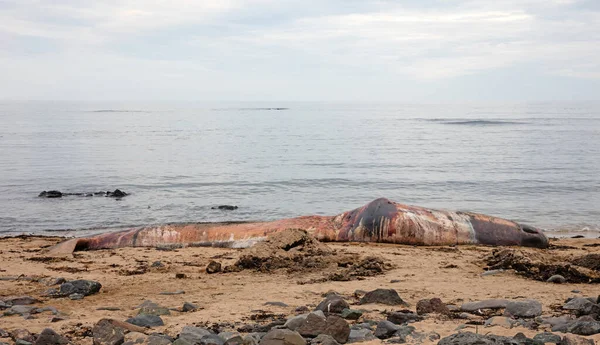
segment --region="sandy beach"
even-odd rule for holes
[[[479,246],[433,247],[369,244],[325,244],[334,253],[359,258],[373,256],[385,261],[385,271],[380,274],[346,281],[328,280],[329,268],[295,270],[283,268],[264,271],[247,269],[236,272],[208,274],[205,267],[213,260],[225,267],[235,263],[248,249],[204,248],[184,248],[167,251],[153,248],[128,248],[82,252],[62,257],[44,256],[44,249],[59,242],[60,238],[36,237],[0,238],[0,299],[7,300],[15,296],[30,296],[38,300],[35,307],[56,307],[56,315],[47,311],[35,314],[0,317],[0,328],[10,333],[18,329],[25,329],[37,334],[45,328],[51,328],[77,344],[92,344],[91,329],[100,319],[107,318],[123,321],[137,314],[139,305],[148,300],[170,309],[170,315],[161,315],[165,325],[151,329],[175,338],[185,325],[193,325],[233,331],[288,318],[306,310],[314,310],[328,292],[334,291],[349,303],[351,308],[364,311],[358,321],[347,320],[352,325],[366,320],[381,321],[392,311],[407,309],[414,311],[419,300],[438,298],[452,309],[467,302],[495,299],[517,300],[534,299],[543,305],[542,316],[556,316],[567,313],[560,308],[569,297],[598,296],[597,284],[555,284],[528,278],[510,269],[483,274],[488,267],[488,258],[502,248]],[[442,338],[456,332],[459,327],[466,331],[512,336],[520,332],[530,337],[551,327],[543,324],[532,329],[520,325],[510,328],[499,326],[485,327],[481,325],[490,315],[470,315],[469,320],[457,318],[456,311],[451,315],[427,314],[422,321],[411,323],[425,338],[412,340],[419,343],[437,343],[437,336],[428,337],[435,332]],[[589,254],[600,253],[600,239],[561,239],[553,241],[550,249],[511,248],[505,249],[532,256],[541,255],[557,258],[574,258]],[[43,297],[52,279],[60,277],[69,280],[83,279],[96,281],[103,285],[100,291],[81,300]],[[365,292],[381,288],[396,290],[408,306],[394,306],[379,304],[358,304]],[[179,312],[186,301],[199,308],[190,312]],[[0,339],[11,344],[10,337]],[[600,340],[600,335],[593,335],[593,339]],[[379,343],[379,339],[369,341]]]

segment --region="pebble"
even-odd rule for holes
[[[357,320],[361,317],[363,313],[361,310],[358,310],[346,308],[341,312],[341,317],[348,320]]]
[[[164,324],[163,320],[160,317],[160,316],[148,314],[139,314],[133,318],[130,318],[125,321],[136,326],[152,328],[151,327],[163,326]],[[223,344],[218,344],[221,345]]]
[[[534,336],[533,340],[539,341],[545,344],[547,343],[551,343],[558,344],[561,342],[561,337],[558,335],[548,332],[543,332],[545,333],[540,333]]]
[[[202,337],[212,334],[211,332],[204,328],[191,326],[185,326],[182,330],[179,335],[179,339],[189,342],[191,344],[193,344],[200,341]]]
[[[178,295],[185,294],[185,291],[181,290],[176,290],[178,291],[171,292],[165,291],[167,292],[160,292],[159,295]]]
[[[510,318],[506,317],[499,316],[495,316],[485,321],[484,326],[487,327],[492,327],[497,326],[505,328],[510,329],[512,328],[515,322],[515,321]]]
[[[348,343],[362,342],[369,341],[377,339],[376,338],[370,329],[367,329],[364,328],[360,329],[351,329],[348,340]]]
[[[176,273],[175,278],[178,279],[185,279],[187,276],[185,274],[181,273]]]
[[[69,298],[72,300],[82,300],[85,296],[82,294],[78,293],[74,293],[70,295],[69,294]]]
[[[422,317],[414,313],[410,312],[394,312],[390,314],[389,314],[387,318],[387,320],[399,325],[411,322],[419,321],[423,319]]]
[[[378,322],[376,330],[375,329],[374,336],[380,339],[387,339],[391,337],[399,330],[400,330],[400,327],[393,323],[389,321],[385,320]]]
[[[336,294],[331,294],[326,297],[323,301],[319,303],[315,310],[319,310],[325,313],[331,313],[340,314],[345,309],[349,308],[349,304],[340,296]]]
[[[222,268],[221,263],[214,261],[210,261],[206,268],[206,272],[209,274],[211,274],[218,273],[222,271]]]
[[[481,276],[483,277],[486,276],[490,276],[499,274],[505,272],[505,270],[503,269],[499,269],[495,270],[491,270],[481,273],[480,277]]]
[[[542,314],[542,307],[541,303],[535,300],[524,300],[522,301],[510,301],[507,305],[505,310],[505,314],[512,316],[516,318],[531,318],[539,316]]]
[[[595,344],[594,340],[572,335],[565,335],[562,340],[561,339],[560,345],[595,345]]]
[[[143,314],[159,316],[162,315],[170,315],[170,312],[168,308],[164,307],[161,306],[149,300],[145,300],[139,307],[138,315]]]
[[[291,330],[285,329],[273,329],[266,334],[260,341],[259,345],[306,345],[306,340],[297,332]]]
[[[224,345],[225,342],[224,339],[217,335],[213,334],[208,334],[210,335],[206,335],[201,338],[199,344],[202,345]]]
[[[339,345],[339,343],[332,337],[328,335],[323,334],[319,335],[310,341],[310,345]]]
[[[284,307],[289,307],[288,305],[282,302],[279,302],[276,301],[272,302],[268,302],[264,303],[265,306],[269,306]]]
[[[377,289],[366,293],[361,299],[359,303],[360,305],[375,303],[383,304],[388,305],[405,305],[406,303],[401,299],[396,290],[392,289]]]
[[[547,282],[552,283],[561,284],[566,282],[566,278],[561,275],[554,275],[547,279]]]
[[[124,331],[121,327],[116,327],[107,319],[100,319],[94,326],[92,330],[93,341],[94,345],[118,345],[124,343]]]
[[[461,311],[469,312],[473,312],[477,311],[481,309],[501,309],[506,308],[509,302],[508,300],[498,299],[492,299],[488,300],[480,301],[464,303],[460,308]]]
[[[433,298],[431,299],[424,299],[417,302],[416,308],[417,314],[422,315],[424,314],[435,313],[446,315],[450,314],[450,310],[446,306],[439,298]]]
[[[192,312],[197,310],[199,308],[196,305],[188,302],[184,302],[184,303],[182,307],[182,312]]]
[[[297,330],[297,332],[304,336],[313,338],[321,334],[331,335],[338,343],[345,343],[348,339],[350,331],[350,326],[345,320],[338,316],[332,315],[328,316],[326,319],[319,316],[314,313],[311,313]]]
[[[85,296],[88,296],[99,292],[102,286],[99,282],[88,280],[76,280],[72,281],[68,281],[60,285],[60,287],[58,291],[54,297],[65,297],[69,296],[73,294],[81,294]]]
[[[71,343],[68,339],[58,334],[54,331],[52,329],[46,328],[40,334],[34,343],[34,345],[65,345]]]

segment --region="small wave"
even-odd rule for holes
[[[149,111],[135,110],[128,110],[110,109],[102,109],[98,110],[94,110],[89,112],[96,113],[146,113]]]
[[[425,119],[426,121],[439,123],[453,125],[471,125],[475,126],[496,125],[508,125],[523,124],[528,123],[523,121],[503,120],[497,120],[489,119],[491,120],[477,119],[441,119],[437,118],[435,119]]]
[[[281,107],[252,107],[248,108],[217,108],[211,109],[214,111],[281,111],[288,110],[291,108]]]

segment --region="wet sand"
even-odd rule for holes
[[[219,248],[185,248],[167,251],[150,248],[128,248],[82,252],[55,258],[45,256],[44,249],[59,242],[60,238],[21,237],[0,239],[0,300],[13,296],[28,295],[39,299],[38,307],[51,306],[57,308],[64,320],[50,323],[53,315],[47,311],[27,320],[18,315],[0,317],[0,328],[9,331],[21,328],[37,333],[48,327],[68,336],[78,344],[92,344],[92,338],[83,336],[101,318],[111,318],[123,321],[137,314],[136,307],[147,299],[169,308],[181,308],[184,302],[190,302],[200,307],[197,311],[184,313],[175,311],[162,317],[166,325],[152,329],[175,337],[185,325],[209,325],[228,322],[233,328],[257,322],[250,319],[263,312],[277,316],[294,316],[296,307],[307,306],[312,311],[327,291],[334,291],[344,296],[354,309],[366,309],[361,319],[384,320],[387,312],[406,308],[376,304],[357,305],[356,290],[370,291],[379,288],[395,289],[414,312],[418,300],[437,297],[447,304],[460,305],[464,302],[491,299],[536,299],[543,304],[543,315],[560,315],[558,308],[567,298],[577,296],[598,296],[598,284],[554,284],[523,277],[512,270],[481,276],[486,267],[485,258],[497,248],[471,245],[452,247],[423,247],[377,244],[327,243],[336,252],[380,257],[393,266],[383,274],[352,281],[327,281],[316,283],[305,283],[319,280],[327,273],[321,270],[294,272],[284,269],[268,272],[245,270],[240,272],[207,274],[206,267],[213,259],[224,266],[233,264],[246,250]],[[43,277],[63,277],[68,280],[86,279],[102,283],[101,292],[81,299],[39,297],[50,287],[39,281]],[[552,241],[551,249],[517,248],[526,254],[568,258],[600,252],[600,239],[561,239]],[[456,329],[467,321],[431,314],[423,321],[411,324],[420,332],[437,332],[442,337],[456,333]],[[517,327],[511,329],[468,325],[463,330],[500,335],[514,335],[521,332],[530,337],[543,331]],[[266,302],[284,302],[288,307],[265,305]],[[181,291],[185,294],[165,295],[160,293]],[[157,260],[162,263],[162,267],[152,267]],[[588,337],[600,341],[600,334]],[[184,274],[186,278],[176,278],[176,274]],[[121,310],[97,310],[108,307]],[[426,339],[425,344],[438,341]]]

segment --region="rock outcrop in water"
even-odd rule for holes
[[[64,196],[80,196],[84,197],[103,196],[107,197],[120,198],[124,197],[128,195],[128,193],[124,192],[119,189],[116,189],[113,191],[85,192],[81,193],[64,193],[58,190],[42,191],[37,197],[52,198],[60,198]]]

